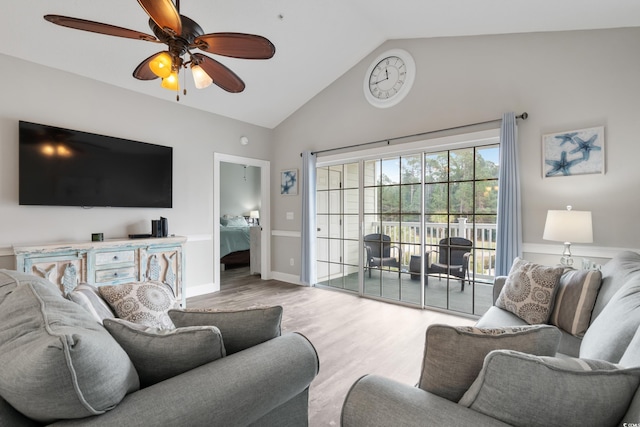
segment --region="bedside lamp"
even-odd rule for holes
[[[567,210],[548,210],[543,237],[544,240],[559,241],[564,242],[564,251],[561,258],[561,264],[567,266],[572,266],[573,262],[570,249],[571,242],[576,243],[593,243],[592,220],[592,216],[590,211],[573,211],[571,206],[567,206]]]
[[[250,211],[250,218],[253,220],[254,224],[259,225],[259,211],[257,210],[254,210]]]

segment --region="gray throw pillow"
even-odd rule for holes
[[[578,270],[568,269],[561,276],[555,300],[555,304],[550,318],[549,323],[557,326],[570,334],[578,337],[582,337],[589,326],[592,312],[602,281],[602,275],[600,271],[594,270]]]
[[[498,307],[511,312],[530,324],[547,324],[553,306],[556,289],[563,271],[563,267],[550,267],[528,262],[520,258],[516,258],[512,266],[504,286],[495,304]]]
[[[508,350],[495,350],[487,356],[480,374],[459,404],[517,427],[580,426],[615,427],[621,421],[640,383],[640,368],[623,368],[605,361],[583,359],[540,357]]]
[[[105,300],[101,296],[97,287],[91,285],[86,283],[80,283],[75,289],[67,294],[67,298],[78,304],[92,314],[97,321],[101,323],[106,318],[114,318],[115,314]]]
[[[477,377],[482,368],[483,361],[488,353],[497,349],[510,349],[538,355],[549,356],[555,355],[561,338],[561,333],[555,326],[543,325],[497,328],[456,327],[445,325],[432,325],[427,328],[425,343],[425,348],[419,387],[425,390],[455,402],[461,398]]]
[[[142,387],[149,386],[225,356],[225,350],[220,332],[215,326],[199,326],[179,328],[171,330],[152,328],[119,319],[104,319],[104,326],[128,354],[138,373]]]
[[[44,278],[4,270],[0,274],[0,396],[19,411],[34,420],[47,423],[59,419],[76,419],[101,414],[115,407],[127,394],[139,388],[138,376],[127,354],[98,322],[84,309],[75,303],[64,298],[60,290]]]
[[[169,311],[169,315],[176,327],[215,325],[221,331],[227,355],[229,355],[277,337],[281,335],[281,322],[283,310],[281,306],[231,311],[194,310],[180,310],[174,309]]]
[[[175,328],[167,313],[169,309],[179,307],[171,288],[163,283],[154,281],[135,282],[118,285],[106,285],[98,288],[101,295],[108,303],[119,318],[151,327],[166,329]]]
[[[599,315],[592,323],[585,334],[580,347],[580,357],[584,358],[605,360],[615,363],[619,362],[640,326],[640,291],[640,275],[629,280],[612,298]]]

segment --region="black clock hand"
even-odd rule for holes
[[[385,78],[375,82],[374,84],[377,84],[383,81],[385,81],[389,79],[388,72],[388,71],[386,68],[385,71],[386,76]]]

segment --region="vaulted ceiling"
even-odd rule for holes
[[[240,32],[264,35],[276,45],[276,55],[270,60],[247,60],[215,57],[239,75],[247,85],[243,93],[229,94],[215,86],[200,90],[195,89],[189,75],[186,85],[189,94],[180,97],[180,104],[272,129],[387,40],[400,39],[628,27],[640,26],[640,1],[636,0],[297,0],[181,0],[180,13],[198,22],[205,32]],[[97,34],[60,27],[45,21],[43,15],[58,14],[110,24],[151,34],[147,15],[135,0],[21,0],[3,2],[0,15],[0,53],[12,56],[169,101],[175,102],[175,93],[161,88],[158,81],[138,81],[131,76],[140,61],[163,48],[158,44]]]

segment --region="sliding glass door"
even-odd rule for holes
[[[481,316],[491,305],[495,258],[499,147],[496,143],[482,146],[363,159],[357,162],[319,167],[317,171],[318,284],[350,291],[369,297],[422,307],[430,307]]]
[[[317,168],[317,190],[316,194],[317,216],[317,270],[318,284],[358,292],[359,288],[359,219],[359,163],[351,163]]]

